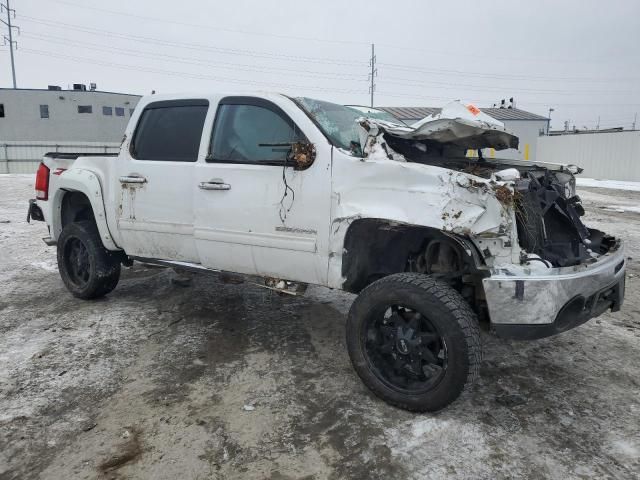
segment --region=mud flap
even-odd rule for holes
[[[29,204],[27,218],[27,223],[30,223],[30,220],[33,219],[37,221],[44,221],[44,217],[42,211],[36,202],[36,199],[30,199]]]

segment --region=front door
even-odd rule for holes
[[[196,164],[195,237],[201,262],[211,268],[287,279],[310,283],[325,283],[327,275],[330,201],[331,147],[313,124],[291,100],[281,97],[279,104],[257,97],[225,97],[218,104],[206,161]],[[317,154],[315,162],[305,170],[295,170],[288,157],[289,143],[301,140],[315,143]]]
[[[120,200],[117,210],[118,225],[122,246],[128,255],[151,258],[195,262],[199,261],[193,235],[193,191],[195,187],[194,170],[199,151],[208,104],[207,100],[172,100],[153,102],[147,105],[142,112],[129,146],[118,160],[118,179],[120,186]]]

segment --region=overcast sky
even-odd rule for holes
[[[99,90],[144,94],[152,92],[270,90],[352,104],[369,104],[368,83],[370,44],[375,42],[377,61],[375,105],[382,106],[440,106],[454,98],[488,107],[513,95],[519,108],[546,115],[552,107],[552,128],[562,128],[565,119],[579,127],[595,127],[600,115],[600,127],[623,126],[630,128],[636,112],[640,112],[640,0],[457,1],[287,0],[162,1],[158,0],[11,0],[21,32],[16,59],[18,87],[45,88],[48,84],[97,83]],[[11,87],[9,48],[0,46],[0,86]]]

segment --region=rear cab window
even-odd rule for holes
[[[196,162],[209,103],[206,99],[194,99],[192,100],[174,100],[154,102],[146,106],[140,116],[130,146],[130,154],[134,159],[142,160]]]
[[[251,163],[267,165],[284,165],[293,143],[307,141],[305,136],[287,114],[276,105],[266,100],[254,97],[228,97],[221,100],[217,110],[208,154],[206,158],[207,162],[238,163]]]

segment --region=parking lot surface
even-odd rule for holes
[[[625,239],[629,259],[626,301],[622,312],[605,315],[561,336],[530,342],[508,342],[483,333],[484,358],[479,383],[449,408],[436,414],[413,414],[385,405],[363,386],[350,365],[344,341],[344,321],[352,296],[312,286],[303,297],[283,296],[232,277],[198,273],[187,288],[171,283],[172,270],[139,264],[124,270],[119,286],[105,298],[94,302],[75,299],[65,290],[57,272],[54,248],[45,246],[46,227],[42,222],[26,223],[27,200],[33,196],[33,176],[0,175],[0,479],[184,478],[195,479],[279,479],[548,478],[639,478],[640,462],[640,271],[635,260],[640,254],[640,193],[598,188],[581,188],[588,224]]]

